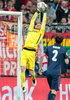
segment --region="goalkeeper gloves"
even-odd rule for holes
[[[44,7],[44,10],[41,10],[41,8],[37,7],[37,12],[39,13],[48,11],[47,10],[47,4],[43,3],[45,2],[41,2],[37,4],[39,4],[42,3]],[[43,8],[42,7],[42,9],[43,9]]]

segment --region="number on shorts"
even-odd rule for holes
[[[56,50],[51,51],[53,52],[54,56],[52,57],[52,61],[57,61],[57,59],[58,51]]]

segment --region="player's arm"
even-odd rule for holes
[[[41,31],[45,31],[46,21],[46,10],[43,14],[43,19],[41,27]]]
[[[42,75],[42,67],[43,57],[47,55],[48,55],[48,48],[46,48],[44,52],[40,57],[39,68],[39,74]]]
[[[32,18],[30,23],[29,30],[32,30],[34,27],[35,21],[38,15],[38,11],[36,12],[35,13]]]
[[[64,60],[66,64],[69,64],[69,61],[67,53],[64,55],[65,60],[64,58]]]
[[[45,53],[43,53],[40,57],[39,68],[39,74],[42,75],[42,66],[43,58],[45,55]]]
[[[66,64],[69,64],[68,54],[66,53],[66,49],[64,55],[64,60]]]
[[[37,46],[43,37],[45,32],[46,20],[46,12],[44,12],[43,17],[42,25],[41,26],[39,39],[37,42]]]
[[[46,19],[47,13],[46,14],[47,10],[47,6],[44,2],[45,10],[43,12],[43,18],[41,28],[42,33],[43,31],[43,35],[44,35],[46,23]]]

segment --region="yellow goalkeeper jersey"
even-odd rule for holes
[[[44,35],[45,31],[46,19],[46,13],[44,13],[42,22],[41,29],[40,30],[34,29],[34,27],[35,21],[38,15],[37,11],[32,18],[31,21],[29,28],[29,32],[27,36],[27,39],[26,39],[24,47],[30,49],[38,50],[37,49],[38,45]]]

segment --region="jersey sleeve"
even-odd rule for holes
[[[38,45],[41,40],[43,37],[45,32],[46,20],[46,13],[44,13],[43,18],[43,19],[40,31],[40,35],[38,40],[36,44]]]
[[[38,13],[36,11],[32,18],[30,23],[29,30],[32,30],[34,27],[35,21],[38,15]]]
[[[46,13],[44,13],[43,18],[42,24],[41,27],[41,31],[45,31],[46,19]]]

